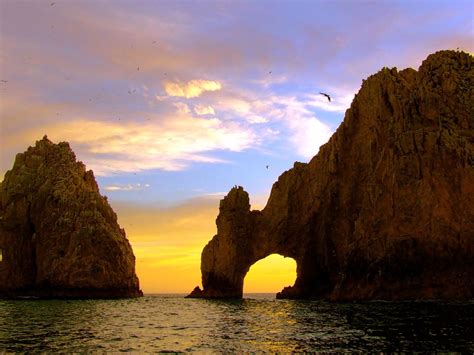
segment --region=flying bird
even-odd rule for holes
[[[55,4],[55,2],[53,2],[49,4],[51,5],[49,6],[54,6]]]
[[[266,165],[266,169],[268,170],[269,169],[269,165]]]
[[[5,83],[9,82],[7,81],[9,80],[0,80],[0,82]]]
[[[331,102],[331,98],[330,95],[329,95],[326,93],[321,92],[319,93],[324,96],[329,100],[327,101]]]

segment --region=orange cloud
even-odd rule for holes
[[[192,80],[186,83],[172,82],[165,82],[164,85],[166,93],[171,96],[179,97],[192,98],[199,97],[203,92],[208,91],[216,91],[221,89],[221,85],[218,81],[202,80]]]

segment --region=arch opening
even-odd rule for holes
[[[244,298],[250,294],[263,293],[271,293],[275,294],[281,291],[285,287],[294,285],[297,275],[297,264],[295,259],[277,254],[272,254],[257,261],[251,266],[244,279],[243,292]]]

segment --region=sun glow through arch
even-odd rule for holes
[[[244,280],[244,295],[250,293],[276,293],[280,291],[285,287],[294,285],[296,278],[296,270],[297,266],[295,260],[289,257],[284,257],[278,254],[272,254],[252,265]]]

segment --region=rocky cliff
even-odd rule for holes
[[[92,171],[86,171],[84,164],[77,162],[74,154],[67,143],[54,144],[45,137],[25,152],[17,155],[12,170],[8,171],[0,187],[0,246],[2,257],[0,263],[0,297],[16,297],[21,296],[78,298],[115,297],[135,297],[141,295],[138,279],[135,273],[135,257],[123,229],[119,228],[116,215],[108,203],[106,197],[101,196]]]
[[[283,173],[273,187],[266,207],[261,211],[251,211],[248,194],[241,187],[232,189],[221,202],[217,225],[218,233],[203,249],[201,265],[203,290],[196,288],[189,297],[241,297],[244,277],[253,263],[273,253],[293,258],[297,261],[297,276],[294,286],[286,288],[276,296],[286,298],[315,298],[335,300],[400,299],[468,299],[474,297],[474,71],[473,56],[462,52],[442,51],[429,56],[418,70],[383,69],[366,80],[347,111],[343,122],[329,141],[308,164],[296,163],[293,168]]]

